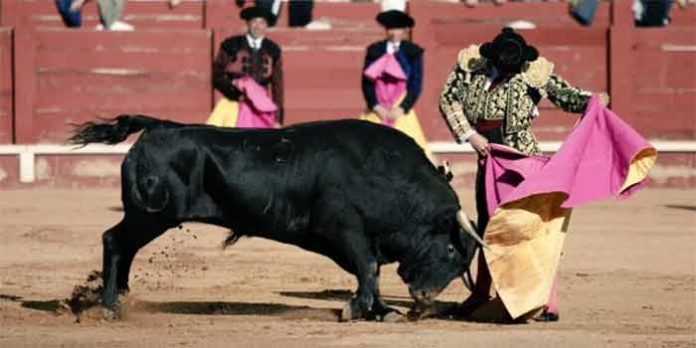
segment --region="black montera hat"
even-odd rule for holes
[[[256,6],[252,6],[254,7],[250,7],[243,9],[240,13],[240,18],[246,21],[256,18],[263,18],[270,23],[274,19],[274,15],[269,10]]]
[[[391,10],[382,12],[377,15],[376,20],[377,22],[387,29],[400,28],[410,28],[414,27],[415,23],[414,19],[409,15],[401,11],[395,10]]]
[[[482,45],[479,50],[480,54],[497,65],[503,68],[519,70],[526,61],[535,61],[538,57],[538,52],[536,48],[527,44],[523,37],[511,28],[506,27],[502,29],[501,33],[496,36],[492,42],[488,42]]]

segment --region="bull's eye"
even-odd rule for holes
[[[448,247],[448,253],[452,254],[453,252],[454,254],[455,249],[453,245],[451,244],[449,244]]]

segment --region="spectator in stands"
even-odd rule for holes
[[[287,0],[288,14],[288,26],[293,27],[305,27],[311,29],[329,29],[326,23],[318,22],[313,22],[313,16],[314,0]],[[266,9],[275,15],[269,23],[271,27],[275,25],[280,14],[282,2],[281,0],[253,0],[255,6]],[[235,0],[240,8],[251,2],[252,0]]]
[[[464,0],[465,5],[469,7],[474,7],[479,4],[480,0]],[[507,2],[507,0],[491,0],[497,5],[501,5]]]
[[[281,49],[276,43],[265,37],[267,26],[273,15],[270,11],[260,7],[250,7],[242,10],[240,16],[246,23],[246,34],[230,37],[223,41],[213,65],[213,86],[224,96],[216,106],[207,123],[217,126],[267,128],[279,127],[283,122],[283,75],[281,57]]]
[[[670,21],[669,13],[671,9],[672,0],[633,0],[633,8],[635,23],[636,26],[645,27],[655,27],[666,26]]]
[[[311,23],[313,19],[314,0],[288,0],[288,25],[291,27],[305,27]]]
[[[567,1],[565,0],[463,0],[463,1],[466,5],[470,7],[474,7],[475,6],[481,2],[491,2],[497,5],[501,5],[507,2],[554,2]],[[572,0],[567,0],[570,1],[574,1]]]
[[[672,5],[675,0],[633,0],[632,7],[635,25],[641,27],[657,27],[666,26],[671,20],[669,15]],[[583,25],[591,25],[593,19],[600,0],[568,0],[570,5],[571,15]],[[690,0],[676,0],[676,2],[682,9],[687,7]]]
[[[184,0],[168,0],[169,5],[172,9],[173,8],[179,5]]]
[[[271,27],[275,26],[279,15],[282,1],[280,0],[235,0],[239,7],[243,7],[247,6],[253,3],[252,5],[270,12],[272,14],[272,18],[268,18],[268,26]]]
[[[94,29],[99,30],[130,31],[135,30],[133,26],[120,20],[124,10],[125,0],[97,0],[97,4],[101,21],[101,23]],[[88,0],[55,0],[56,5],[66,26],[71,27],[81,27],[81,13],[83,5]]]
[[[542,98],[546,98],[564,111],[583,114],[592,94],[572,86],[554,72],[554,65],[539,54],[536,48],[527,44],[522,36],[510,28],[505,28],[493,40],[480,46],[473,45],[459,52],[456,64],[446,81],[440,97],[440,110],[457,142],[461,143],[468,142],[482,159],[489,155],[489,143],[505,145],[527,155],[541,154],[540,148],[531,128],[532,121],[539,116],[537,105]],[[490,299],[491,278],[484,257],[480,252],[477,279],[472,294],[462,306],[460,315],[468,315]],[[488,223],[483,161],[479,161],[475,189],[479,231],[484,231]],[[552,292],[547,309],[540,319],[554,321],[558,319],[555,292]],[[608,105],[609,96],[602,92],[600,99],[603,105]],[[543,268],[549,265],[538,265]]]
[[[392,10],[396,10],[404,12],[406,11],[406,0],[380,0],[381,10],[383,12],[389,11]]]
[[[423,148],[427,148],[426,140],[413,108],[422,91],[423,79],[423,49],[417,45],[407,40],[408,30],[414,26],[414,19],[406,13],[396,10],[390,10],[379,14],[376,19],[386,30],[386,39],[373,43],[367,47],[362,76],[362,91],[368,111],[360,117],[362,119],[381,124],[398,129],[411,137]]]

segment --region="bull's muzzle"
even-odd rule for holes
[[[436,291],[416,290],[414,290],[410,288],[409,287],[409,292],[412,298],[418,303],[422,303],[424,304],[433,302],[435,297],[440,293]]]
[[[411,296],[414,300],[414,303],[407,314],[407,318],[412,321],[423,319],[432,315],[436,313],[435,307],[435,303],[434,299],[439,295],[439,291],[415,290],[409,287],[409,292]]]

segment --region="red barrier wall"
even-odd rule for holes
[[[14,128],[13,123],[14,110],[13,103],[13,66],[12,62],[13,44],[12,30],[8,28],[0,28],[0,143],[13,143],[13,132]]]
[[[632,76],[634,87],[630,99],[635,101],[631,115],[633,124],[648,137],[667,139],[696,139],[696,31],[692,28],[667,28],[663,30],[642,30],[636,32],[633,48]]]
[[[33,32],[18,32],[16,59],[16,77],[18,96],[16,107],[17,143],[63,142],[68,130],[67,124],[86,121],[99,117],[112,117],[120,113],[144,113],[184,121],[192,121],[192,117],[201,117],[208,114],[211,107],[210,69],[212,36],[210,32],[202,30],[190,31],[116,32],[102,32],[59,30],[40,30]]]

